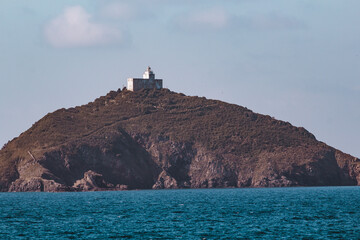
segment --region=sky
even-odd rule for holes
[[[0,5],[0,147],[29,128],[46,114],[61,108],[67,108],[85,104],[113,90],[125,87],[127,77],[141,77],[147,66],[151,66],[157,77],[164,79],[164,87],[176,92],[234,103],[266,115],[304,127],[315,135],[317,139],[354,156],[360,157],[360,27],[360,1],[356,0],[229,0],[225,1],[215,0],[180,1],[164,0],[131,0],[126,1],[108,0],[1,0]]]

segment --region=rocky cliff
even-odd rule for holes
[[[331,185],[360,185],[360,160],[316,140],[314,136],[303,128],[294,127],[289,123],[277,120],[271,117],[255,113],[244,107],[199,97],[190,97],[163,89],[134,92],[123,90],[113,91],[89,104],[69,109],[61,109],[46,115],[25,132],[5,145],[0,152],[0,191],[76,191],[181,188],[250,187],[320,186]]]

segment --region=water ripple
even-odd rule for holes
[[[360,187],[327,187],[325,188],[283,188],[261,189],[214,189],[192,190],[165,190],[109,192],[69,193],[0,193],[0,239],[155,239],[300,239],[322,239],[326,238],[345,239],[360,239]]]

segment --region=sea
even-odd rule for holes
[[[38,193],[0,193],[0,239],[360,239],[360,187],[298,187],[296,188],[260,188],[238,189],[197,189],[175,190],[142,190],[126,191],[92,192]]]

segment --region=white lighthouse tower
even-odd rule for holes
[[[143,75],[143,79],[155,79],[155,75],[151,69],[151,68],[152,67],[148,66],[146,71],[145,71]]]

